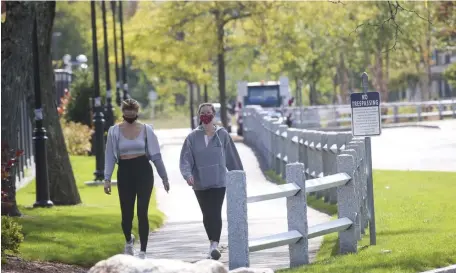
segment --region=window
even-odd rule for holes
[[[257,101],[263,101],[278,100],[279,98],[279,88],[278,84],[273,86],[249,86],[248,89],[248,96],[250,100]]]

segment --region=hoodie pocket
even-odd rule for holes
[[[200,182],[202,187],[206,188],[212,186],[216,185],[219,183],[220,177],[220,165],[218,164],[215,164],[211,165],[198,168],[199,176],[201,180]]]

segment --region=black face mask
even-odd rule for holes
[[[123,119],[127,122],[131,124],[135,122],[138,118],[138,116],[134,117],[135,118],[127,117],[123,116]]]

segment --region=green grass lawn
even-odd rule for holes
[[[414,272],[419,272],[450,265],[456,263],[456,173],[431,172],[391,171],[374,171],[374,180],[377,238],[377,246],[369,246],[369,234],[365,235],[358,245],[358,254],[353,255],[337,255],[337,233],[325,236],[323,245],[317,256],[317,261],[312,265],[281,271],[289,273],[314,272],[357,273],[374,272],[378,273],[393,272],[397,273]]]
[[[20,248],[21,256],[27,259],[36,260],[53,261],[84,266],[88,267],[103,259],[122,252],[124,244],[124,239],[120,223],[120,209],[117,188],[113,187],[111,196],[104,194],[102,186],[94,187],[86,186],[83,182],[92,180],[95,163],[94,157],[72,156],[71,160],[79,191],[83,204],[74,206],[60,206],[49,209],[33,209],[29,207],[35,202],[35,182],[31,183],[17,193],[17,199],[21,212],[26,216],[20,219],[23,229],[25,239]],[[155,229],[162,224],[164,216],[156,207],[155,194],[153,194],[149,209],[150,228]],[[137,220],[135,216],[133,232],[137,236]],[[114,170],[114,181],[116,172]]]

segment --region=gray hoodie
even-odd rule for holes
[[[194,179],[193,190],[203,190],[211,188],[220,188],[226,186],[226,172],[233,170],[243,170],[243,166],[236,148],[232,139],[226,130],[222,127],[217,126],[215,133],[208,143],[207,148],[205,141],[205,133],[204,128],[200,125],[188,135],[183,145],[180,156],[180,170],[183,177],[186,181],[192,175]]]

